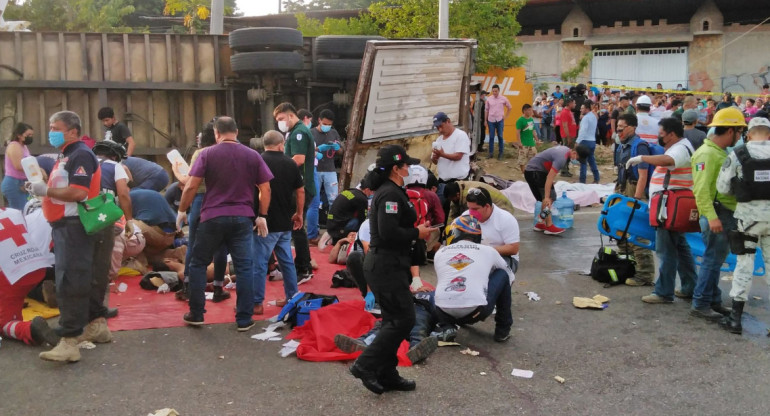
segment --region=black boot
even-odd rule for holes
[[[222,286],[214,286],[213,295],[212,301],[216,303],[223,301],[230,298],[231,296],[229,292],[224,290]]]
[[[184,282],[182,288],[178,290],[175,294],[176,301],[177,300],[186,302],[189,301],[189,287],[187,282]]]
[[[741,319],[745,302],[732,300],[732,311],[730,315],[722,319],[719,323],[720,327],[734,334],[741,334],[742,330]]]

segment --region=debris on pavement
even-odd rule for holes
[[[525,378],[532,378],[534,374],[534,372],[530,370],[525,370],[514,368],[511,374],[516,377]]]
[[[82,341],[82,342],[78,344],[78,348],[83,349],[91,350],[96,348],[95,344],[89,341]]]
[[[596,295],[592,298],[578,297],[573,297],[573,307],[584,309],[588,308],[595,309],[605,309],[610,299],[602,295]]]
[[[562,384],[564,384],[566,380],[562,377],[557,375],[553,378],[558,382]]]
[[[758,296],[753,296],[751,297],[755,300],[762,300],[762,297]]]
[[[721,277],[721,280],[724,281],[732,281],[733,279],[733,275],[731,274],[729,275],[725,275]]]
[[[538,301],[541,299],[537,293],[535,292],[529,291],[531,292],[526,292],[525,295],[527,296],[530,301]]]
[[[300,342],[296,340],[291,340],[288,342],[283,344],[283,348],[279,351],[279,355],[284,358],[285,358],[294,353],[295,353],[297,348],[300,344]]]
[[[169,408],[165,408],[163,409],[157,410],[153,413],[148,414],[147,416],[180,416],[180,414],[174,409]]]
[[[480,372],[479,374],[483,376],[485,376],[488,374],[485,372]]]
[[[474,356],[478,356],[480,352],[469,349],[471,348],[466,348],[465,350],[460,351],[461,354]]]
[[[250,337],[253,339],[265,341],[269,340],[270,338],[279,337],[280,337],[280,333],[272,331],[265,331],[265,332],[253,335]]]
[[[462,345],[456,342],[438,341],[438,347],[456,346],[460,346]]]

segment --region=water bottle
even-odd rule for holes
[[[57,168],[52,171],[51,176],[49,182],[49,188],[65,188],[69,186],[68,179],[68,172],[64,168],[65,164],[60,162]],[[62,205],[66,202],[51,197],[51,201],[56,204]]]
[[[533,222],[533,226],[537,225],[539,221],[542,207],[542,203],[541,201],[537,201],[535,205]]]
[[[37,161],[36,157],[32,156],[28,156],[21,159],[21,164],[24,171],[26,177],[29,182],[34,183],[39,182],[43,182],[43,176],[42,171]]]
[[[176,148],[167,153],[167,157],[172,166],[176,165],[180,174],[184,175],[188,175],[190,168],[180,153]]]
[[[566,192],[563,192],[562,197],[557,199],[553,204],[554,209],[553,220],[554,224],[558,227],[567,229],[573,227],[574,217],[574,202],[566,196]]]

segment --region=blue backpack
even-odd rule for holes
[[[648,147],[650,155],[661,155],[665,153],[665,149],[661,146],[657,144],[651,144],[637,136],[634,139],[631,145],[631,152],[630,156],[634,157],[638,155],[638,147],[640,144]],[[655,168],[656,167],[652,165],[648,165],[648,169],[647,184],[645,188],[649,185],[649,181]],[[633,174],[634,179],[638,180],[639,176],[638,171],[638,165],[632,167],[631,170]]]

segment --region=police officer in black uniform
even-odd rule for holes
[[[369,217],[371,237],[370,250],[364,261],[364,272],[366,280],[381,308],[382,314],[382,327],[375,339],[350,368],[351,373],[362,381],[366,388],[377,394],[392,390],[409,391],[416,389],[416,382],[401,377],[396,369],[398,363],[397,351],[402,341],[407,340],[415,321],[413,298],[409,286],[411,282],[411,251],[414,241],[428,237],[432,229],[427,223],[415,228],[416,214],[403,187],[405,178],[409,175],[408,166],[419,163],[418,159],[409,157],[403,147],[398,145],[390,145],[380,149],[377,156],[375,168],[371,177],[371,185],[375,192]]]

